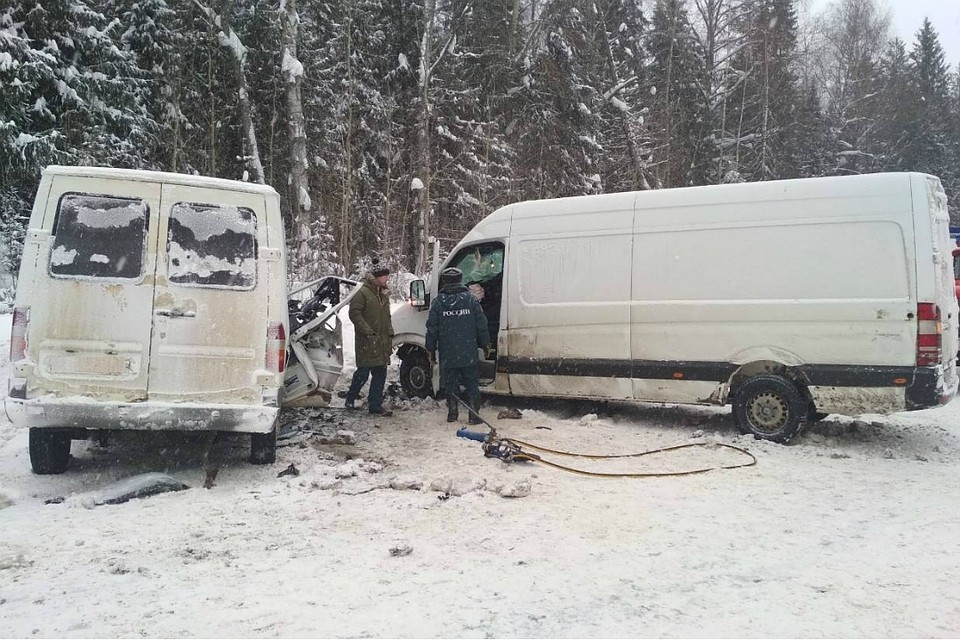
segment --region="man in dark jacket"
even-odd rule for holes
[[[432,360],[436,362],[436,351],[439,350],[439,363],[448,409],[447,422],[455,422],[458,418],[458,403],[456,398],[461,382],[465,388],[467,401],[473,410],[469,418],[469,424],[479,424],[479,391],[478,348],[487,348],[490,341],[486,318],[479,302],[461,283],[463,273],[457,268],[449,268],[441,272],[438,295],[431,305],[426,326],[426,346]]]
[[[354,409],[361,390],[370,375],[371,379],[368,407],[369,413],[386,417],[392,415],[392,411],[383,409],[382,404],[387,368],[393,348],[392,341],[394,333],[392,325],[387,284],[389,269],[375,263],[365,282],[350,303],[349,316],[355,328],[355,351],[357,368],[345,398],[345,408]]]

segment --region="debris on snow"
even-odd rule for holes
[[[285,469],[279,472],[277,475],[278,478],[287,476],[291,476],[296,477],[300,475],[300,471],[295,465],[294,463],[290,463],[290,465]]]
[[[399,542],[390,547],[389,551],[389,555],[395,557],[401,557],[410,555],[413,551],[413,547],[407,543],[403,542]]]
[[[155,472],[151,472],[130,477],[115,483],[98,493],[83,499],[81,503],[85,507],[90,508],[106,504],[120,504],[135,498],[143,498],[167,492],[189,489],[189,486],[166,474]]]
[[[599,418],[598,414],[594,413],[590,413],[581,417],[579,421],[579,425],[583,426],[587,425],[598,420]]]
[[[529,477],[525,477],[511,484],[503,485],[498,485],[494,490],[501,496],[507,498],[519,498],[526,497],[531,493],[532,487],[532,482]]]
[[[334,474],[336,478],[347,478],[356,476],[358,472],[362,470],[359,463],[363,460],[350,460],[337,466],[334,470]]]
[[[0,493],[0,510],[14,505],[14,501],[12,497],[4,493]]]
[[[355,445],[357,442],[357,437],[354,431],[340,430],[332,437],[326,436],[322,436],[318,439],[320,444],[328,444]]]
[[[430,490],[456,497],[460,497],[467,494],[477,492],[482,492],[486,487],[486,480],[482,479],[476,479],[460,478],[455,480],[448,477],[441,477],[432,481],[430,485]]]
[[[522,419],[522,414],[519,409],[513,408],[508,408],[500,411],[498,414],[496,419]]]
[[[701,429],[697,429],[699,430],[694,431],[692,435],[690,436],[693,438],[700,438],[704,437],[704,431]]]
[[[423,481],[418,478],[410,476],[402,476],[391,479],[389,483],[390,488],[397,490],[421,490],[423,486]]]
[[[892,449],[890,448],[886,448],[883,454],[883,458],[886,459],[893,459],[894,457],[894,453]]]

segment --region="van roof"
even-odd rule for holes
[[[202,176],[168,172],[101,167],[81,166],[68,166],[50,165],[43,170],[44,175],[58,175],[125,180],[173,184],[189,186],[226,189],[266,195],[279,195],[271,186],[247,182]]]
[[[888,172],[870,174],[792,179],[657,189],[524,201],[507,205],[491,213],[480,223],[497,221],[512,215],[517,218],[542,216],[546,213],[559,214],[636,206],[641,209],[668,206],[682,206],[759,201],[772,199],[785,200],[818,197],[848,197],[862,195],[876,196],[885,194],[902,195],[904,185],[909,183],[911,176],[928,177],[928,174],[913,172]]]

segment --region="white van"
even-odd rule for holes
[[[286,348],[287,314],[285,246],[278,194],[269,186],[179,174],[85,167],[49,167],[43,172],[27,232],[14,313],[10,358],[13,370],[5,407],[12,424],[30,428],[30,458],[35,473],[62,473],[68,465],[71,440],[101,429],[160,429],[234,431],[252,433],[251,461],[273,463]]]
[[[456,266],[464,272],[464,284],[479,283],[496,351],[480,368],[486,394],[730,405],[740,431],[779,442],[788,442],[806,422],[829,414],[889,413],[945,405],[957,391],[957,302],[954,292],[946,199],[938,178],[914,173],[891,173],[647,191],[518,203],[489,214],[459,243],[442,267]],[[432,391],[430,366],[423,348],[425,312],[437,286],[435,278],[428,293],[422,280],[411,284],[410,304],[397,311],[393,320],[401,363],[401,381],[408,394],[425,395]]]

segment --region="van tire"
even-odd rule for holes
[[[29,452],[32,469],[34,473],[42,475],[55,474],[61,474],[65,472],[68,466],[70,457],[71,441],[70,433],[66,430],[46,428],[29,428]]]
[[[251,464],[258,465],[274,464],[276,459],[277,430],[275,426],[269,433],[255,433],[251,434],[251,447],[249,460]]]
[[[432,380],[432,367],[426,352],[418,348],[410,350],[401,360],[400,373],[400,383],[405,395],[409,398],[426,398],[433,395]]]
[[[746,380],[737,390],[732,402],[734,421],[740,432],[753,434],[755,438],[767,440],[783,444],[788,443],[802,428],[807,417],[809,402],[793,382],[778,375],[760,375]]]
[[[813,402],[810,402],[808,409],[807,418],[807,422],[811,424],[822,420],[828,417],[829,413],[818,412]]]

